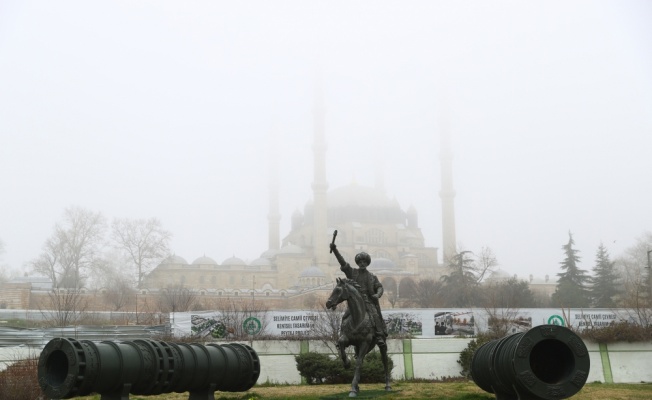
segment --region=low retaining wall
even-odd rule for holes
[[[461,351],[465,349],[471,339],[451,338],[440,338],[436,339],[416,339],[388,340],[388,352],[394,363],[392,378],[396,380],[409,379],[437,379],[460,376],[461,368],[457,362]],[[652,343],[615,343],[607,345],[585,342],[590,354],[591,368],[587,382],[626,383],[652,382],[652,371],[649,361],[652,357]],[[245,342],[255,349],[260,359],[261,373],[258,383],[277,383],[300,384],[301,378],[296,367],[295,356],[310,351],[328,354],[332,354],[330,350],[319,341],[302,340],[304,341],[261,341]]]
[[[412,379],[437,379],[460,376],[461,368],[457,361],[471,339],[451,338],[439,338],[435,339],[418,339],[388,340],[388,352],[394,363],[392,374],[393,380]],[[600,344],[585,342],[590,356],[591,368],[587,382],[624,383],[652,382],[652,369],[649,364],[652,357],[652,342],[640,343],[624,343]],[[322,342],[307,340],[268,340],[242,342],[254,348],[260,358],[261,372],[258,382],[298,384],[302,382],[296,366],[294,356],[311,351],[327,354],[333,354]],[[40,355],[41,347],[23,346],[0,347],[0,370],[18,360]]]

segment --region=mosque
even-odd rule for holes
[[[444,128],[440,132],[441,146],[440,160],[441,184],[442,249],[426,246],[419,224],[418,212],[412,205],[403,211],[396,200],[386,195],[381,181],[369,186],[353,183],[330,190],[327,183],[325,157],[326,149],[322,116],[317,111],[313,141],[313,155],[314,161],[312,195],[301,210],[297,209],[291,217],[291,230],[281,238],[278,186],[274,181],[269,185],[268,230],[268,248],[260,253],[259,257],[249,262],[234,256],[219,262],[204,254],[190,262],[176,254],[164,260],[146,277],[136,297],[136,310],[145,310],[156,304],[160,294],[173,287],[193,289],[200,297],[200,306],[209,309],[222,300],[249,299],[262,302],[270,309],[284,309],[303,308],[318,304],[332,291],[336,277],[342,277],[336,258],[329,253],[329,245],[336,230],[338,250],[348,262],[353,263],[355,254],[362,251],[369,253],[372,259],[369,270],[378,276],[386,292],[381,299],[383,307],[401,307],[400,299],[410,298],[418,281],[427,278],[438,280],[445,272],[446,261],[456,253],[456,247],[452,161],[448,131]],[[34,309],[48,296],[53,284],[45,277],[26,277],[13,280],[0,286],[0,308]],[[528,282],[531,290],[548,299],[557,286],[554,278],[537,279],[530,275]],[[83,289],[83,293],[88,293],[89,309],[105,309],[104,288],[91,293]],[[498,269],[486,281],[490,283],[504,281],[517,276]]]
[[[275,183],[270,184],[269,195],[268,228],[269,246],[257,259],[247,262],[235,256],[219,262],[206,255],[201,256],[190,262],[177,255],[171,256],[155,268],[146,278],[143,284],[142,294],[176,285],[197,289],[200,294],[226,297],[251,296],[273,299],[301,296],[307,293],[330,291],[337,276],[341,276],[336,258],[329,254],[329,245],[336,230],[338,250],[352,265],[356,253],[363,251],[369,253],[372,259],[369,270],[377,275],[389,296],[408,296],[418,281],[425,278],[438,279],[445,271],[440,259],[439,248],[426,246],[419,222],[417,210],[412,206],[404,211],[395,199],[391,198],[385,193],[381,181],[369,186],[354,183],[328,190],[325,160],[326,148],[322,118],[317,110],[313,139],[314,179],[312,184],[313,196],[305,205],[302,211],[297,209],[291,217],[291,230],[281,239],[278,187]],[[456,251],[455,239],[451,153],[447,133],[442,132],[441,169],[442,184],[440,195],[442,200],[443,260]]]

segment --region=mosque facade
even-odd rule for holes
[[[259,296],[285,297],[316,290],[330,290],[336,276],[340,276],[339,265],[333,256],[328,257],[327,263],[321,265],[317,262],[321,251],[328,253],[328,244],[337,229],[336,242],[341,253],[352,265],[356,253],[363,251],[371,255],[372,260],[369,270],[378,276],[386,290],[399,294],[409,290],[420,279],[429,278],[438,279],[442,272],[442,266],[438,261],[438,248],[426,246],[423,235],[419,227],[417,210],[413,207],[403,210],[395,199],[390,198],[381,187],[373,187],[352,183],[327,192],[326,219],[325,240],[319,240],[314,224],[315,214],[325,211],[316,209],[314,201],[309,201],[302,210],[297,209],[291,217],[291,229],[275,249],[273,244],[257,258],[248,262],[238,257],[231,257],[219,262],[208,256],[201,256],[191,262],[177,255],[167,258],[146,277],[143,287],[147,290],[163,289],[170,286],[179,285],[197,290],[201,293],[233,297],[250,295],[253,291]]]
[[[370,187],[354,183],[330,190],[326,177],[326,148],[321,97],[316,95],[313,141],[313,196],[303,207],[292,214],[290,232],[281,239],[278,188],[273,175],[269,188],[269,207],[268,218],[269,246],[258,258],[249,262],[234,256],[220,262],[206,256],[201,256],[190,263],[181,257],[173,256],[165,260],[146,277],[143,286],[145,290],[158,290],[173,285],[180,285],[220,296],[288,297],[312,291],[330,291],[337,276],[341,276],[336,258],[329,253],[329,245],[337,229],[336,245],[344,258],[353,265],[355,254],[363,251],[370,254],[372,261],[368,269],[379,277],[386,291],[397,297],[408,294],[420,279],[438,279],[445,271],[439,260],[438,248],[426,246],[419,224],[417,211],[412,205],[404,211],[395,199],[386,195],[381,181]],[[443,231],[445,245],[454,249],[455,241],[451,163],[447,135],[442,135],[442,213],[445,227]]]

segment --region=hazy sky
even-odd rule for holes
[[[278,156],[283,237],[289,230],[291,213],[311,199],[314,82],[320,75],[324,94],[328,181],[331,189],[354,181],[373,186],[375,171],[381,163],[387,192],[405,209],[414,204],[428,246],[441,247],[439,137],[442,118],[449,120],[454,157],[455,200],[458,244],[469,250],[492,247],[503,269],[521,276],[556,274],[563,257],[561,248],[572,231],[585,269],[593,268],[596,249],[602,241],[615,258],[652,225],[652,1],[437,2],[433,1],[246,1],[5,1],[0,2],[0,239],[6,244],[0,263],[16,269],[36,257],[66,207],[75,205],[103,213],[106,217],[157,218],[173,233],[172,250],[190,262],[204,254],[220,262],[234,255],[251,261],[267,249],[268,174],[271,157]]]

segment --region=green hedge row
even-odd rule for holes
[[[350,383],[353,378],[355,359],[351,359],[352,366],[348,370],[343,368],[343,364],[340,358],[332,358],[328,355],[313,352],[309,352],[295,356],[298,371],[308,384],[319,384],[326,383],[330,384],[345,383]],[[384,369],[380,352],[374,351],[367,354],[362,365],[361,378],[361,383],[385,383],[385,378]],[[390,377],[393,367],[393,362],[390,356],[389,361],[389,367]]]

